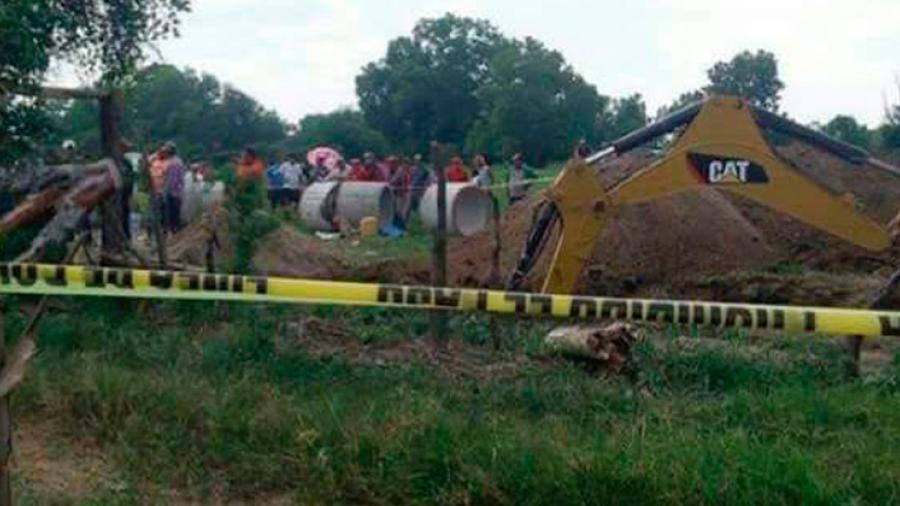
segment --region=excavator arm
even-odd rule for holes
[[[517,288],[535,262],[541,250],[528,245],[542,245],[553,223],[560,220],[562,228],[543,287],[545,293],[568,293],[572,291],[585,263],[591,254],[597,237],[609,218],[611,211],[618,206],[644,202],[704,186],[710,186],[742,196],[852,243],[871,250],[881,250],[889,247],[890,239],[887,230],[861,214],[849,203],[831,193],[780,159],[763,138],[760,126],[814,145],[855,164],[871,162],[900,176],[900,171],[871,157],[864,151],[765,111],[753,108],[741,99],[729,97],[707,99],[622,138],[587,160],[569,162],[545,194],[549,202],[543,210],[510,283],[510,288]],[[599,184],[591,165],[618,155],[682,127],[682,133],[663,157],[607,191]]]

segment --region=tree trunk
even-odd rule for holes
[[[100,212],[102,224],[102,230],[101,265],[106,259],[119,258],[123,256],[127,239],[125,232],[122,227],[121,205],[123,188],[120,177],[116,182],[114,195],[104,200]],[[100,98],[101,145],[105,156],[112,159],[117,169],[124,163],[120,147],[121,141],[118,128],[121,116],[122,100],[122,94],[118,90]]]

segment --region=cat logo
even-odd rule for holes
[[[770,181],[764,168],[746,159],[732,158],[726,158],[696,153],[689,153],[688,158],[699,179],[705,184],[715,185],[726,184],[765,184]]]

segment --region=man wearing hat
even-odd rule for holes
[[[507,181],[509,206],[525,198],[531,185],[531,182],[535,177],[533,170],[525,165],[523,157],[521,153],[516,153],[512,159],[512,166],[509,171]]]

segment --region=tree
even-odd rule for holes
[[[687,92],[681,94],[677,99],[667,106],[660,107],[657,111],[656,118],[659,119],[678,110],[695,103],[701,101],[706,98],[706,93],[702,90],[696,90]]]
[[[777,61],[773,53],[762,50],[758,50],[755,54],[745,50],[737,55],[727,62],[718,62],[706,72],[711,83],[704,90],[707,94],[732,95],[743,97],[755,105],[774,112],[778,110],[781,92],[784,88],[784,83],[779,79]]]
[[[11,92],[33,90],[42,79],[53,58],[71,61],[83,69],[99,73],[104,84],[121,83],[142,59],[147,44],[177,33],[178,16],[189,9],[189,0],[72,0],[63,2],[56,0],[4,0],[0,5],[0,135],[0,159],[10,160],[33,148],[36,138],[46,133],[49,122],[43,114],[41,101],[16,99]]]
[[[460,145],[482,109],[477,91],[488,77],[490,60],[508,41],[487,21],[446,14],[442,18],[421,20],[414,28],[412,37],[401,37],[390,42],[385,58],[365,66],[356,83],[359,104],[368,123],[378,130],[397,148],[409,151],[426,149],[429,141],[433,139]]]
[[[560,52],[549,50],[536,39],[527,38],[523,41],[512,41],[492,58],[486,84],[479,89],[478,96],[483,99],[485,113],[474,126],[467,137],[467,146],[470,151],[481,151],[505,158],[521,150],[531,164],[542,165],[550,160],[567,157],[573,144],[581,137],[592,138],[593,122],[598,112],[606,107],[608,99],[602,96],[567,64]]]
[[[266,110],[253,99],[235,88],[222,84],[214,77],[208,74],[198,75],[190,69],[180,70],[170,65],[152,65],[137,72],[124,89],[124,113],[120,127],[123,134],[142,149],[150,149],[163,141],[174,140],[183,154],[207,154],[225,151],[236,151],[249,144],[274,143],[285,138],[285,124],[274,112]],[[99,134],[96,128],[96,105],[91,102],[76,102],[70,107],[61,122],[60,129],[87,151],[99,151]]]
[[[866,149],[870,146],[871,133],[865,125],[859,123],[852,116],[844,115],[837,115],[821,128],[823,132],[841,141]]]
[[[611,111],[607,118],[608,124],[601,126],[607,133],[604,135],[607,139],[612,140],[644,126],[648,123],[649,119],[646,112],[646,105],[640,94],[634,94],[629,96],[616,99],[612,102]]]
[[[879,134],[882,147],[891,150],[900,150],[900,103],[891,106],[887,106],[885,122],[879,129]],[[898,82],[898,92],[900,92],[900,82]]]
[[[387,149],[384,137],[377,131],[368,126],[363,115],[359,110],[343,109],[326,114],[317,114],[305,116],[299,123],[298,132],[289,144],[296,150],[305,151],[318,145],[325,145],[332,146],[340,150],[345,157],[350,158],[360,157],[364,152],[369,151],[383,155]]]

